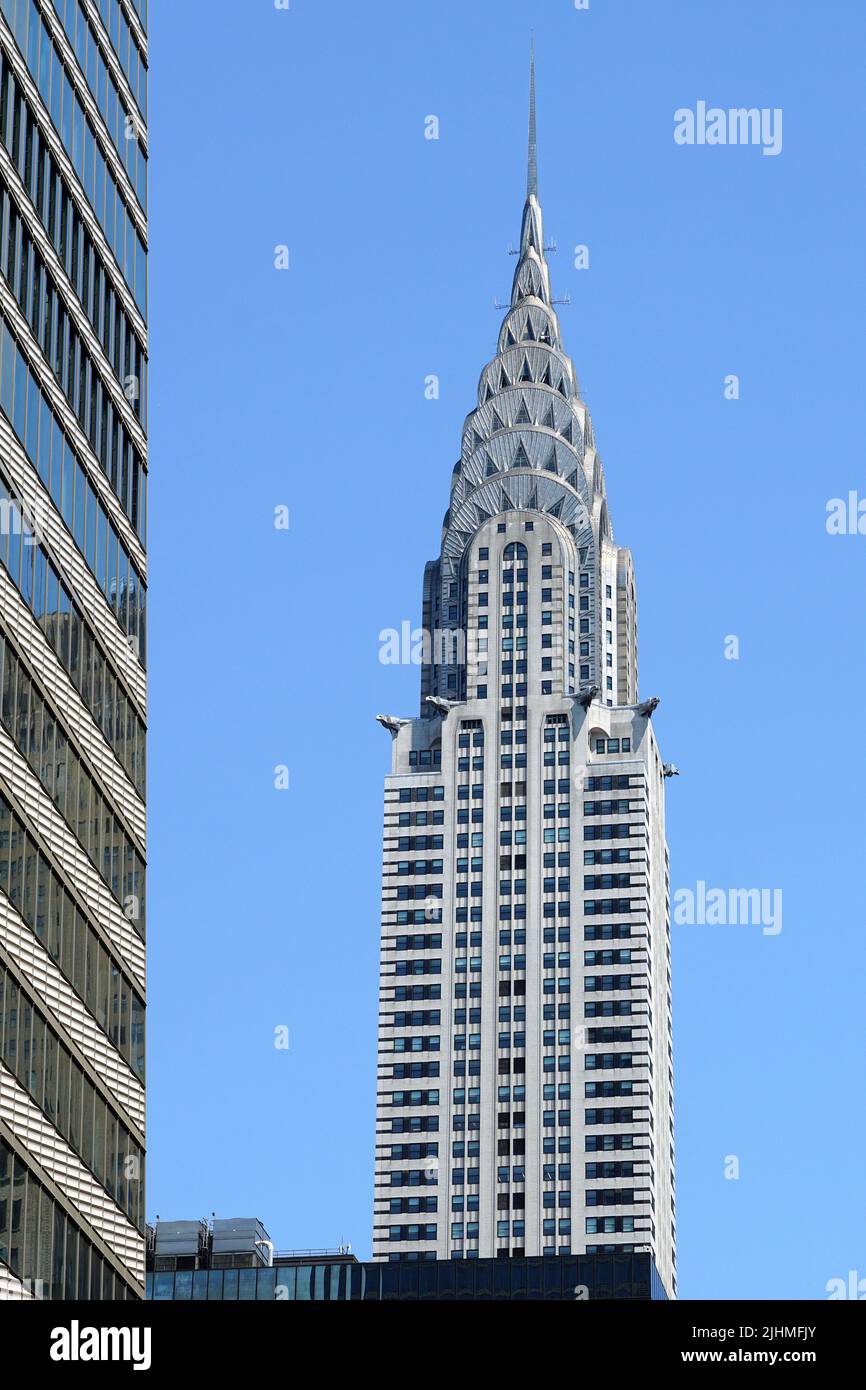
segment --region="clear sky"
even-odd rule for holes
[[[436,554],[461,432],[509,290],[523,195],[529,31],[535,27],[539,77],[539,179],[555,292],[573,297],[560,316],[604,459],[615,538],[633,548],[638,582],[641,696],[662,696],[655,723],[664,754],[683,770],[667,787],[672,886],[781,889],[783,926],[673,926],[679,1278],[682,1297],[824,1297],[828,1279],[866,1274],[864,1203],[863,583],[866,537],[827,535],[827,501],[866,487],[864,468],[864,50],[866,9],[860,0],[595,0],[582,12],[570,0],[296,1],[156,0],[151,12],[151,252],[149,1216],[260,1215],[279,1249],[350,1243],[365,1258],[371,1243],[382,784],[391,747],[374,714],[418,712],[418,668],[380,664],[379,631],[419,621],[423,562]],[[783,150],[674,143],[674,112],[698,105],[782,109]],[[574,268],[574,246],[589,246],[589,270]],[[289,767],[289,790],[274,789],[275,765]],[[275,246],[289,247],[290,270],[275,270]],[[424,399],[429,374],[441,378],[440,399]],[[278,505],[290,509],[288,532],[273,526]],[[423,138],[428,115],[439,119],[439,140]],[[277,1027],[289,1028],[289,1050],[274,1048]]]

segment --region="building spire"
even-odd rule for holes
[[[533,32],[531,43],[530,76],[529,126],[528,147],[527,197],[537,197],[538,189],[536,103],[535,49]]]

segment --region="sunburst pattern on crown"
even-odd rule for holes
[[[489,518],[514,511],[547,513],[572,534],[582,564],[594,565],[604,545],[613,543],[602,464],[596,450],[593,426],[572,361],[566,353],[553,300],[537,186],[534,58],[531,71],[527,194],[523,212],[520,243],[510,303],[500,329],[495,357],[484,368],[479,379],[477,407],[465,419],[460,459],[453,471],[449,506],[443,520],[440,559],[428,565],[425,580],[425,627],[449,626],[447,597],[460,579],[462,562],[474,535]],[[437,689],[451,669],[442,667],[437,673],[426,671],[422,694]]]

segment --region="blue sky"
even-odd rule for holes
[[[555,292],[573,296],[560,321],[594,420],[617,540],[633,547],[638,581],[641,695],[661,695],[656,733],[684,775],[667,785],[672,885],[781,888],[784,926],[673,927],[680,1296],[824,1298],[827,1280],[866,1270],[861,1179],[864,1147],[862,607],[866,536],[828,536],[826,502],[866,486],[863,469],[864,129],[862,62],[866,9],[854,0],[821,6],[789,0],[618,0],[577,11],[570,0],[440,0],[436,5],[297,0],[283,13],[268,0],[155,3],[151,19],[150,887],[149,1216],[260,1215],[280,1249],[351,1243],[370,1255],[381,805],[390,742],[373,715],[417,712],[418,669],[379,663],[379,630],[419,621],[423,562],[436,554],[464,417],[499,328],[493,299],[508,297],[523,194],[529,29],[535,27],[539,70],[539,179]],[[708,105],[783,109],[783,151],[674,144],[674,111]],[[289,766],[290,790],[274,790],[274,765]],[[573,268],[575,245],[590,247],[590,270]],[[289,246],[290,271],[274,270],[276,245]],[[440,400],[424,399],[427,375],[441,377]],[[290,508],[289,531],[273,528],[276,506]],[[440,140],[424,140],[426,116],[439,117]],[[726,636],[739,637],[740,659],[725,660]],[[740,399],[725,399],[727,375],[739,376]],[[739,1158],[740,1179],[725,1180],[727,1155]],[[273,1047],[278,1025],[290,1031],[288,1052]]]

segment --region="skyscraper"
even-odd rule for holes
[[[399,1261],[649,1252],[669,1297],[675,1294],[674,1162],[668,877],[664,819],[665,773],[651,721],[657,700],[638,701],[635,579],[630,552],[613,539],[604,473],[588,409],[563,344],[550,283],[538,196],[534,59],[531,80],[527,193],[511,302],[501,327],[496,355],[481,373],[477,405],[466,420],[437,560],[426,565],[423,594],[424,643],[420,719],[378,718],[392,734],[392,770],[385,788],[374,1259]]]
[[[0,791],[0,1298],[135,1299],[145,1291],[144,1185],[146,401],[147,0],[0,0]]]

